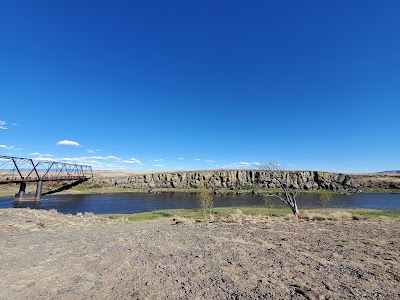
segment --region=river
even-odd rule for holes
[[[162,193],[158,194],[150,193],[123,193],[119,194],[76,195],[51,195],[42,197],[40,204],[14,204],[13,198],[4,198],[0,199],[0,208],[27,207],[38,209],[56,209],[58,212],[75,214],[79,212],[92,212],[96,214],[127,213],[132,213],[164,209],[171,209],[198,208],[198,202],[195,194],[177,193]],[[370,194],[336,195],[335,193],[328,207],[345,207],[383,209],[400,209],[400,194]],[[261,196],[250,194],[243,195],[230,194],[226,195],[216,195],[214,198],[214,207],[238,206],[263,205],[263,200]],[[321,205],[318,202],[318,195],[314,194],[300,194],[297,198],[299,208],[312,207],[317,207]],[[281,202],[275,199],[275,205],[285,205]]]

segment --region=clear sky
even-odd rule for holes
[[[274,160],[291,169],[323,170],[337,172],[369,172],[400,169],[400,1],[204,1],[153,1],[149,0],[109,1],[38,1],[2,0],[0,8],[0,154],[46,160],[59,160],[89,164],[101,169],[159,170],[182,169],[257,168],[258,164]]]

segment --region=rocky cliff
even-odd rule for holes
[[[277,173],[271,173],[266,171],[254,170],[210,170],[208,171],[185,171],[167,172],[143,174],[134,174],[127,176],[96,178],[92,179],[96,183],[128,188],[148,189],[159,188],[169,188],[188,189],[206,187],[212,189],[235,189],[253,186],[265,188],[279,188],[277,177],[278,176],[291,187],[295,189],[316,190],[320,189],[341,190],[357,190],[359,184],[355,183],[350,175],[315,171],[285,171]]]

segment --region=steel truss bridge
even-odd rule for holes
[[[0,184],[15,183],[20,183],[20,189],[19,193],[15,195],[15,201],[20,201],[24,200],[26,183],[31,182],[37,182],[37,190],[33,201],[39,201],[42,188],[42,183],[45,181],[72,181],[70,180],[82,181],[87,180],[93,177],[92,169],[91,166],[73,164],[53,161],[41,161],[35,162],[29,158],[12,157],[0,155]]]

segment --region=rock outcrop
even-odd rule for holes
[[[278,188],[279,184],[277,179],[277,175],[293,189],[316,190],[320,189],[341,190],[356,190],[360,186],[352,181],[352,177],[346,174],[332,173],[316,171],[285,171],[277,173],[271,173],[266,171],[258,170],[205,170],[203,171],[185,171],[165,172],[145,174],[135,174],[127,176],[100,178],[95,178],[92,180],[96,183],[128,188],[148,189],[161,188],[167,188],[188,189],[206,187],[212,189],[239,189],[245,187]]]

